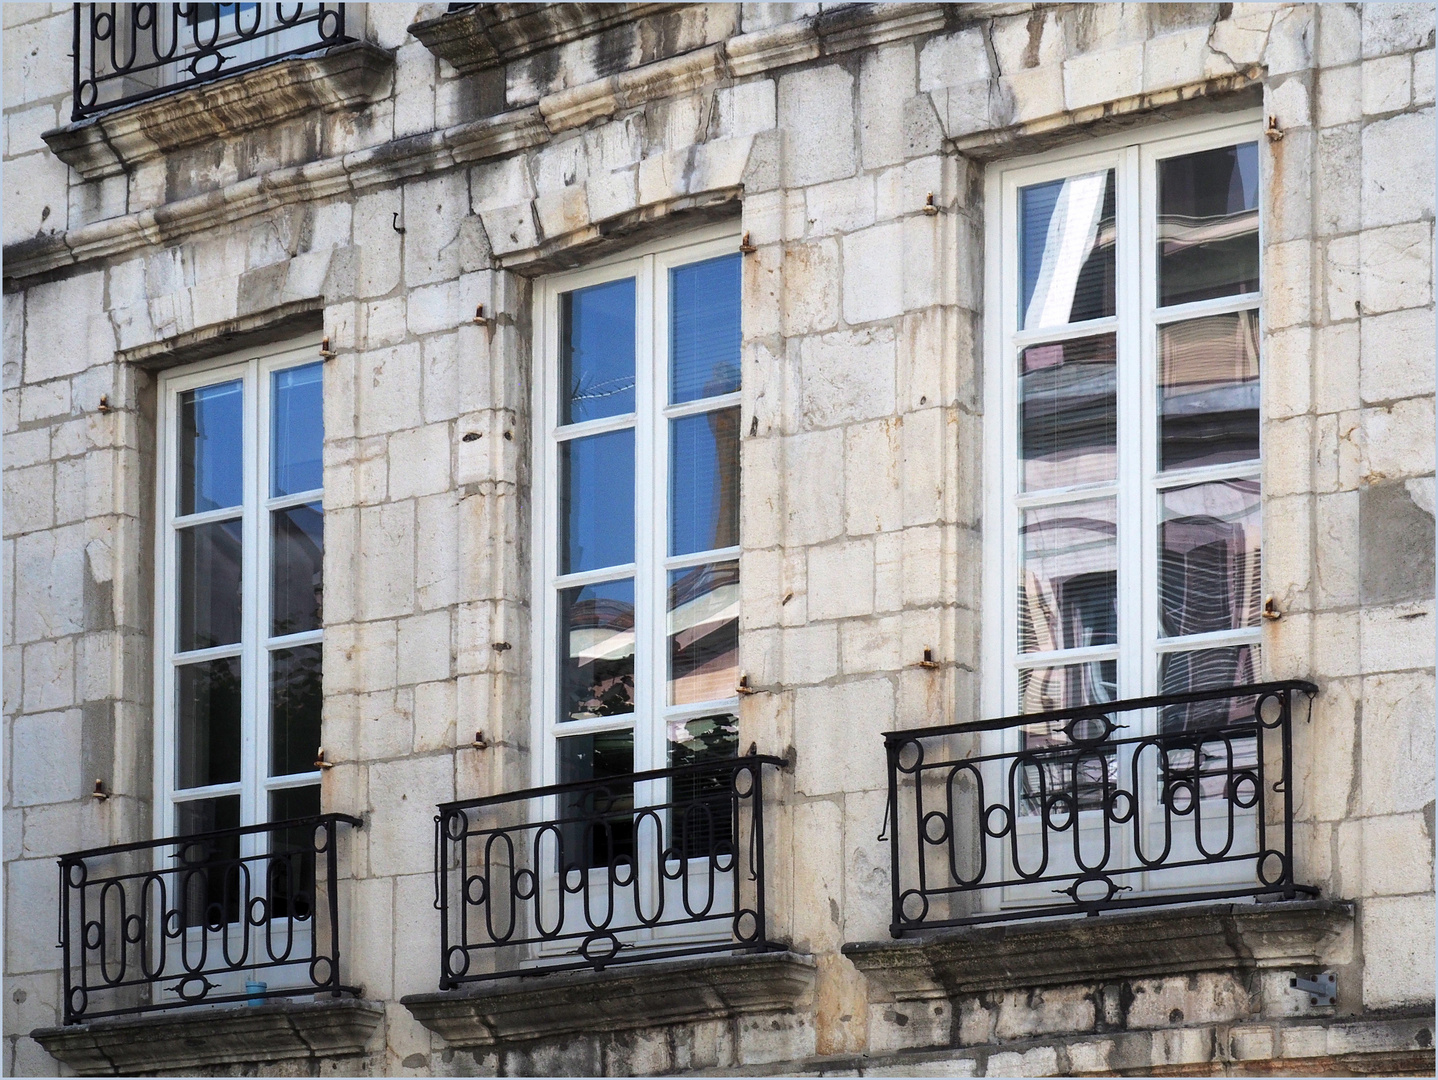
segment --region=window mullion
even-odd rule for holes
[[[1152,250],[1151,193],[1138,147],[1128,147],[1122,157],[1120,256],[1118,291],[1120,317],[1119,354],[1119,488],[1120,544],[1119,676],[1120,696],[1140,696],[1151,683],[1148,645],[1153,631],[1149,599],[1156,577],[1151,538],[1152,498],[1146,479],[1151,476],[1153,427],[1150,325],[1146,317],[1154,295]]]
[[[265,667],[264,622],[268,614],[267,592],[268,540],[262,519],[265,513],[261,489],[266,455],[260,438],[265,429],[262,418],[267,399],[258,360],[252,360],[245,366],[244,403],[243,503],[244,507],[241,639],[242,643],[241,734],[241,824],[259,823],[267,818],[267,807],[263,806],[263,771],[261,758],[267,734],[268,702]],[[259,836],[243,838],[258,844]]]
[[[662,644],[665,622],[662,614],[664,591],[659,580],[663,572],[667,518],[665,453],[668,447],[662,409],[667,400],[667,381],[660,370],[658,321],[667,313],[667,306],[657,296],[655,258],[651,255],[643,257],[636,276],[635,364],[636,392],[636,503],[635,540],[636,697],[634,717],[634,767],[638,771],[661,767],[655,727],[662,712],[663,677]],[[636,799],[644,798],[644,793],[636,791]]]

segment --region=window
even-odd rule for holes
[[[320,793],[316,754],[320,744],[323,514],[322,504],[322,366],[311,344],[244,358],[233,356],[164,376],[160,389],[159,541],[157,547],[157,797],[162,835],[184,835],[319,814]],[[284,832],[275,832],[270,843],[283,843]]]
[[[1044,159],[993,168],[989,179],[987,473],[985,560],[998,571],[986,580],[986,712],[1010,716],[1126,698],[1256,682],[1259,674],[1261,521],[1259,391],[1259,161],[1256,123],[1209,119],[1163,128],[1145,143],[1120,138]],[[1149,730],[1166,735],[1211,722],[1243,702],[1224,701],[1166,708],[1144,720]],[[1062,733],[1030,724],[1022,745],[1051,745]],[[1108,755],[1111,778],[1129,767]]]
[[[739,516],[740,263],[732,230],[724,229],[540,283],[536,393],[536,598],[539,609],[534,696],[538,712],[538,784],[607,778],[734,755],[737,740],[737,684]],[[602,865],[633,839],[617,830],[594,840],[589,865]]]

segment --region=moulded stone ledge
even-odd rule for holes
[[[723,955],[609,968],[601,972],[567,972],[473,985],[462,990],[406,996],[401,1001],[420,1022],[455,1048],[484,1048],[605,1031],[661,1027],[765,1013],[789,1012],[812,1002],[816,966],[810,957],[787,952]]]
[[[144,1074],[164,1070],[187,1071],[223,1064],[330,1059],[361,1056],[385,1012],[382,1003],[344,998],[300,1003],[279,1003],[231,1008],[198,1008],[34,1030],[30,1034],[50,1054],[83,1076]]]
[[[393,54],[366,42],[355,42],[328,49],[320,55],[284,59],[213,82],[179,87],[164,96],[117,108],[42,134],[49,148],[88,181],[113,176],[180,148],[213,139],[227,139],[310,112],[360,108],[370,103],[383,85],[393,64]]]
[[[1247,904],[1228,903],[1179,908],[1139,910],[1084,917],[964,927],[896,941],[849,943],[841,951],[879,988],[894,999],[947,996],[994,990],[1100,982],[1201,972],[1308,968],[1319,964],[1326,947],[1353,924],[1353,905],[1346,901],[1306,900]]]
[[[682,4],[592,3],[486,3],[411,24],[408,31],[431,51],[465,74],[480,72],[601,31],[681,8]]]

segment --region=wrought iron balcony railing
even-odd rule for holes
[[[1293,681],[1110,702],[1060,711],[887,733],[893,937],[935,928],[1044,916],[1096,914],[1111,909],[1252,897],[1289,898],[1318,891],[1295,883],[1293,863],[1292,720],[1294,694],[1315,695],[1313,684]]]
[[[337,881],[337,834],[340,823],[359,826],[360,820],[340,813],[93,849],[60,858],[59,945],[64,959],[64,1023],[189,1006],[328,993],[336,997],[359,992],[341,981]]]
[[[781,948],[766,937],[763,770],[766,765],[784,767],[782,759],[752,755],[604,779],[567,783],[441,805],[436,818],[436,901],[441,920],[440,990],[466,983],[546,971],[592,969],[639,961],[733,951],[764,951]]]
[[[345,4],[341,3],[248,3],[78,3],[73,5],[73,120],[78,121],[95,113],[240,72],[280,58],[303,54],[352,41],[345,33]]]

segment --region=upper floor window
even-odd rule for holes
[[[211,362],[165,375],[160,386],[159,541],[157,545],[157,826],[162,835],[190,834],[319,814],[320,793],[316,754],[320,744],[323,520],[322,497],[322,368],[311,345]]]
[[[994,169],[990,179],[989,259],[990,367],[987,557],[997,571],[986,599],[990,652],[986,707],[992,716],[1030,713],[1122,698],[1255,682],[1259,671],[1261,523],[1259,389],[1259,158],[1255,125],[1209,120],[1161,130],[1151,141],[1076,152]],[[1214,717],[1204,712],[1243,705],[1223,702],[1167,708],[1150,721],[1167,733]]]
[[[614,777],[734,754],[736,746],[739,538],[740,260],[730,228],[543,281],[539,289],[536,398],[536,691],[540,784]],[[625,836],[595,838],[586,857],[600,866],[632,842]]]
[[[77,121],[92,113],[149,98],[174,88],[231,74],[270,60],[346,43],[345,3],[242,3],[93,3],[73,5],[75,49],[73,119]]]

